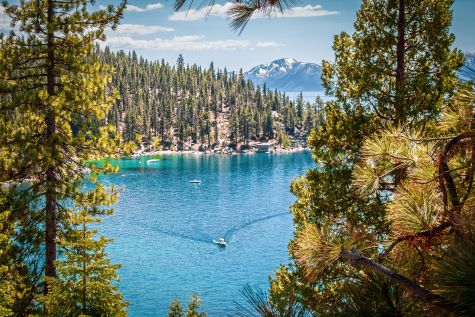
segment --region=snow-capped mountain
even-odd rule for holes
[[[466,53],[464,54],[465,60],[465,65],[473,69],[475,69],[475,53]]]
[[[458,76],[463,80],[472,80],[472,82],[475,78],[475,53],[468,53],[468,52],[464,54],[464,64],[458,72]]]
[[[296,92],[323,91],[321,80],[321,66],[314,63],[305,63],[289,58],[284,58],[273,61],[268,64],[262,64],[254,67],[244,74],[246,78],[261,86],[265,83],[268,88],[281,90],[279,91]],[[475,71],[475,53],[465,53],[465,65]],[[468,71],[462,72],[462,68],[460,76],[470,74],[470,78],[474,76],[473,71]]]
[[[321,84],[321,66],[313,63],[303,63],[290,58],[283,58],[274,61],[268,64],[259,65],[253,68],[244,74],[246,78],[254,82],[254,84],[262,86],[265,82],[268,88],[284,91],[319,91],[323,90]]]

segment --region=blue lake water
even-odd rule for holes
[[[286,154],[225,155],[209,155],[191,154],[162,156],[160,160],[147,162],[147,157],[116,161],[121,169],[117,175],[107,176],[106,183],[125,186],[114,215],[106,218],[100,226],[101,234],[114,239],[108,250],[112,261],[123,265],[119,272],[122,280],[119,284],[121,291],[129,303],[129,317],[165,316],[170,302],[175,296],[185,303],[194,292],[203,300],[202,308],[211,317],[228,316],[235,308],[235,300],[240,298],[240,290],[247,283],[267,288],[268,278],[280,264],[288,262],[287,246],[293,230],[289,205],[295,200],[288,188],[292,179],[305,173],[312,164],[310,152]],[[229,244],[226,248],[219,248],[212,240],[224,236]],[[201,180],[201,184],[188,183],[194,179]]]
[[[319,97],[324,101],[330,101],[335,98],[327,96],[324,91],[302,91],[304,92],[296,91],[285,91],[286,96],[295,101],[302,92],[303,101],[306,102],[314,103],[317,97]]]

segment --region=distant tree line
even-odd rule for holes
[[[304,102],[302,94],[294,101],[283,93],[270,90],[265,86],[256,88],[251,81],[245,79],[242,70],[238,72],[230,72],[225,68],[216,70],[212,62],[208,68],[192,65],[186,65],[181,54],[174,66],[163,61],[149,61],[139,56],[134,52],[113,52],[107,47],[102,51],[98,49],[97,53],[101,62],[112,66],[115,70],[110,88],[118,89],[120,97],[108,112],[108,123],[113,125],[126,141],[145,142],[151,143],[159,138],[161,146],[183,148],[183,144],[195,144],[208,149],[218,146],[237,145],[248,145],[250,141],[265,141],[274,139],[283,134],[305,139],[310,130],[318,124],[318,100],[313,103]]]

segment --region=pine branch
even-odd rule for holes
[[[456,144],[465,139],[475,137],[475,131],[469,131],[461,134],[451,139],[445,146],[441,152],[439,156],[439,174],[443,176],[440,183],[443,188],[443,193],[448,192],[450,200],[451,205],[456,208],[452,211],[457,211],[461,208],[461,204],[455,183],[453,178],[449,171],[450,171],[448,164],[448,158],[450,151],[454,148]]]
[[[418,301],[430,304],[438,308],[446,309],[450,308],[448,304],[444,303],[440,296],[435,294],[419,285],[414,281],[368,258],[363,256],[356,251],[356,249],[352,249],[351,251],[342,250],[340,253],[340,258],[354,266],[362,267],[369,270],[383,275],[407,290],[412,298]]]
[[[405,241],[412,240],[420,238],[428,238],[433,237],[439,234],[445,230],[446,229],[450,227],[450,223],[448,222],[444,222],[439,225],[430,229],[419,232],[418,233],[410,234],[398,237],[395,241],[393,241],[389,247],[382,253],[378,256],[378,260],[380,261],[386,256],[400,243]]]

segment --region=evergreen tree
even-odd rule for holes
[[[384,236],[376,236],[364,227],[347,227],[348,232],[328,231],[328,227],[317,227],[313,222],[306,222],[296,240],[294,253],[308,278],[312,279],[334,263],[340,262],[364,271],[360,278],[373,279],[366,290],[358,288],[348,295],[354,303],[361,302],[359,293],[375,289],[378,283],[382,291],[385,282],[387,298],[386,302],[366,305],[366,309],[388,309],[390,315],[424,316],[428,314],[447,314],[452,313],[459,316],[471,316],[475,308],[472,301],[474,272],[470,260],[475,257],[473,246],[473,198],[472,181],[475,169],[474,152],[473,107],[475,103],[475,95],[471,88],[461,87],[458,93],[445,108],[435,130],[424,131],[400,128],[379,132],[365,139],[361,152],[364,158],[353,171],[353,183],[358,194],[363,196],[374,195],[390,197],[386,205],[385,221],[389,224],[388,233]],[[402,306],[396,305],[401,299],[406,303]]]
[[[382,129],[390,129],[394,125],[425,127],[430,131],[442,107],[456,86],[455,70],[460,64],[460,53],[450,48],[453,38],[448,29],[451,22],[450,1],[364,1],[358,13],[353,36],[343,33],[335,38],[335,64],[324,63],[323,82],[328,94],[336,98],[326,103],[322,112],[324,121],[311,133],[309,140],[318,168],[312,169],[303,177],[292,183],[291,190],[298,198],[291,208],[294,215],[296,238],[290,245],[290,254],[298,260],[288,267],[281,267],[271,285],[271,300],[277,302],[293,293],[298,295],[302,303],[320,315],[332,315],[337,311],[345,315],[348,301],[355,299],[356,294],[347,285],[353,281],[361,280],[361,286],[379,288],[389,300],[391,307],[406,290],[390,293],[392,287],[385,287],[384,283],[370,284],[364,274],[359,274],[354,262],[333,260],[333,243],[340,248],[351,250],[352,245],[361,252],[369,252],[362,240],[381,241],[391,235],[390,222],[386,217],[388,210],[387,204],[391,196],[386,190],[362,196],[351,181],[356,164],[361,161],[365,153],[360,151],[365,138]],[[424,310],[417,300],[405,297],[404,305],[413,305],[406,313],[416,315]],[[385,305],[375,299],[357,307],[372,307],[377,311]],[[402,181],[404,173],[394,175],[396,184]],[[304,260],[311,250],[320,258],[312,257]],[[311,260],[315,271],[305,269]],[[371,248],[372,256],[377,257],[378,249]],[[307,249],[302,246],[309,245],[312,240],[315,244]],[[435,40],[442,45],[432,47]],[[404,28],[405,33],[401,31],[401,22]]]
[[[450,49],[455,37],[449,31],[452,19],[451,7],[453,0],[434,1],[396,0],[380,0],[376,1],[363,1],[354,26],[356,31],[351,35],[344,32],[335,37],[334,46],[336,63],[323,62],[323,83],[328,93],[345,102],[355,104],[359,103],[371,109],[376,115],[389,124],[420,124],[436,117],[448,93],[452,93],[457,80],[454,70],[462,65],[463,57],[459,50]]]
[[[176,298],[174,298],[169,307],[168,316],[169,317],[184,317],[184,314],[183,307],[180,301]]]
[[[193,294],[190,298],[189,303],[188,301],[187,308],[186,317],[205,317],[208,315],[204,312],[199,312],[199,308],[201,304],[201,299],[197,295]],[[174,298],[169,307],[168,313],[168,317],[184,317],[183,304],[176,298]]]
[[[0,96],[2,100],[0,107],[0,152],[1,166],[0,181],[15,184],[12,192],[15,197],[7,202],[13,211],[11,222],[18,226],[14,231],[23,234],[15,242],[20,246],[24,246],[17,256],[15,266],[25,266],[24,283],[30,288],[15,300],[14,313],[20,315],[33,314],[38,307],[34,301],[35,295],[49,292],[49,284],[57,275],[56,263],[58,250],[63,251],[57,244],[59,235],[64,236],[64,228],[70,213],[82,209],[85,181],[90,180],[94,187],[88,194],[96,206],[89,206],[98,214],[102,213],[101,205],[110,203],[110,193],[95,179],[94,174],[115,170],[109,165],[99,168],[86,161],[102,156],[114,154],[120,141],[111,128],[105,124],[107,111],[118,95],[110,87],[110,68],[106,65],[101,65],[94,56],[94,42],[104,38],[104,28],[116,25],[124,8],[125,2],[116,8],[110,6],[106,9],[89,13],[89,7],[94,1],[73,1],[35,0],[21,2],[17,5],[4,4],[5,10],[22,33],[17,36],[13,31],[9,36],[2,35],[0,46]],[[46,278],[40,277],[41,272],[45,274]]]
[[[309,130],[302,126],[302,120],[308,116],[302,97],[298,105],[277,91],[263,94],[260,88],[245,80],[243,73],[227,73],[227,71],[215,70],[213,65],[204,70],[195,65],[185,65],[182,57],[178,58],[176,67],[162,62],[151,62],[130,56],[120,51],[115,53],[106,48],[102,51],[96,48],[96,55],[102,63],[109,64],[118,70],[113,76],[111,86],[119,89],[121,97],[109,111],[108,122],[113,124],[126,141],[132,141],[139,145],[139,134],[145,145],[150,144],[154,136],[158,138],[164,148],[175,146],[180,149],[195,146],[204,150],[214,146],[248,144],[253,141],[273,139],[276,135],[276,124],[283,120],[290,136],[293,137],[296,124],[301,134],[307,135]],[[275,116],[271,112],[276,111]]]
[[[123,297],[118,291],[118,286],[111,285],[118,280],[116,271],[121,265],[112,265],[105,253],[105,248],[109,240],[103,237],[96,238],[97,230],[88,228],[92,223],[99,222],[99,218],[93,218],[90,211],[82,211],[71,213],[67,221],[68,231],[64,236],[59,238],[59,245],[64,251],[63,259],[56,261],[58,278],[51,277],[45,278],[49,286],[47,295],[39,298],[44,304],[46,315],[53,316],[126,316],[126,310],[127,304],[123,302]]]
[[[183,54],[179,54],[177,61],[177,69],[179,73],[183,71],[184,67],[184,59],[182,55]]]
[[[296,102],[296,108],[297,120],[299,125],[303,125],[302,124],[304,120],[304,103],[302,91],[298,96]]]
[[[12,263],[7,253],[9,248],[11,248],[11,243],[10,239],[13,234],[13,226],[8,220],[10,214],[8,211],[0,212],[0,316],[3,317],[12,315],[13,298],[13,279],[11,267]]]
[[[196,295],[192,295],[190,298],[190,299],[187,306],[187,312],[186,317],[205,317],[208,315],[204,312],[200,312],[199,309],[199,308],[201,304],[201,299]]]

